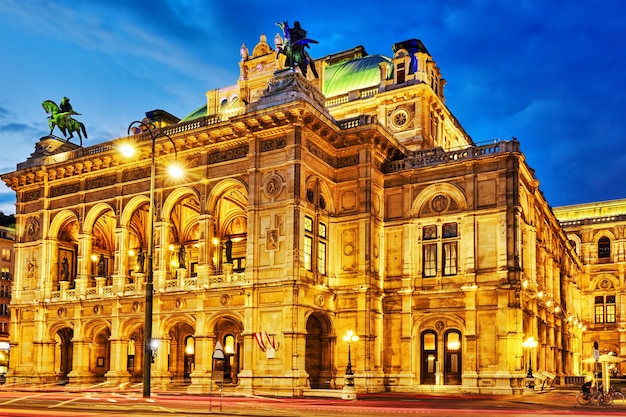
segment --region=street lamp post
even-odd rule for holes
[[[533,336],[529,336],[522,344],[523,348],[525,348],[528,352],[529,358],[529,362],[528,369],[526,377],[528,379],[534,379],[532,368],[532,356],[533,350],[537,345],[538,343]],[[534,387],[534,381],[528,383],[528,388]]]
[[[351,343],[355,342],[359,340],[359,338],[352,330],[348,330],[346,334],[343,339],[347,342],[348,346],[348,360],[346,370],[346,375],[353,375],[353,373],[351,361]],[[352,385],[353,383],[353,378],[352,380]]]
[[[356,399],[356,391],[354,387],[354,376],[352,368],[351,359],[351,343],[359,341],[359,336],[354,334],[353,330],[348,330],[343,338],[343,339],[348,345],[348,360],[344,380],[345,378],[345,383],[343,389],[342,395],[342,399]]]
[[[154,231],[154,199],[156,168],[155,159],[155,143],[157,138],[161,136],[166,136],[171,142],[174,147],[176,155],[176,149],[174,141],[167,134],[160,132],[155,135],[153,131],[146,123],[139,121],[134,121],[128,126],[128,132],[129,136],[134,125],[138,125],[144,127],[149,134],[151,139],[151,164],[150,181],[149,198],[148,231],[147,268],[145,295],[144,341],[143,380],[143,398],[149,398],[151,391],[151,364],[155,353],[153,349],[152,338],[153,293],[154,289],[153,276]]]

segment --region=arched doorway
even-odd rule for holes
[[[172,375],[172,381],[176,384],[185,384],[190,383],[190,374],[193,369],[195,350],[195,345],[193,335],[195,331],[193,327],[189,324],[184,322],[179,322],[172,327],[169,331],[170,340],[169,347],[169,359],[168,357],[169,370]]]
[[[68,383],[69,381],[68,374],[72,371],[73,349],[73,345],[72,341],[73,335],[73,329],[66,327],[57,331],[54,337],[56,342],[54,360],[54,369],[58,376],[58,383]]]
[[[311,388],[316,389],[326,389],[331,388],[331,383],[333,376],[332,357],[331,352],[332,340],[330,336],[330,326],[328,320],[324,315],[318,313],[314,313],[307,319],[306,328],[307,332],[306,339],[305,362],[305,370],[309,376],[309,383]]]
[[[192,336],[187,336],[185,340],[184,353],[184,381],[186,384],[191,382],[191,373],[193,372],[195,365],[195,338]]]
[[[94,357],[90,364],[95,367],[91,370],[96,377],[96,381],[101,382],[105,380],[105,374],[110,370],[110,332],[108,328],[95,335],[92,342],[92,351]]]
[[[446,385],[459,385],[462,383],[461,376],[461,362],[462,354],[461,333],[456,330],[448,330],[445,334],[444,348],[445,352],[444,365],[444,380]]]
[[[241,335],[243,327],[241,323],[230,318],[223,318],[215,326],[216,341],[219,341],[223,348],[224,352],[224,359],[223,364],[220,364],[224,373],[224,378],[223,382],[226,384],[237,384],[239,380],[237,376],[241,369],[241,359],[243,356],[243,340]]]
[[[437,359],[437,333],[431,330],[427,330],[422,333],[421,338],[421,374],[420,383],[423,384],[434,385],[436,382],[436,377],[438,364]]]

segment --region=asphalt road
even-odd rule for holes
[[[362,394],[355,400],[343,400],[335,398],[281,398],[246,396],[215,396],[154,394],[148,399],[144,399],[139,392],[49,392],[0,391],[0,417],[17,416],[82,416],[86,417],[127,415],[142,416],[166,415],[171,416],[198,416],[214,414],[224,416],[267,416],[278,417],[309,416],[319,417],[336,416],[349,416],[370,417],[424,415],[436,417],[451,416],[556,416],[560,415],[575,416],[601,415],[606,416],[626,416],[626,404],[605,407],[596,405],[581,406],[576,401],[574,391],[556,391],[545,393],[532,393],[522,396],[495,396],[452,394]]]

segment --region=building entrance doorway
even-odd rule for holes
[[[437,334],[433,331],[426,331],[422,333],[421,340],[421,374],[420,383],[426,385],[434,385],[436,382],[436,377],[437,369],[439,365],[437,359]]]
[[[307,333],[306,340],[305,365],[305,369],[308,375],[310,387],[314,389],[326,389],[331,388],[332,381],[331,346],[331,340],[329,332],[330,327],[329,322],[325,316],[321,314],[315,313],[308,318],[306,326]]]
[[[68,374],[72,371],[73,351],[73,345],[72,341],[73,335],[73,329],[69,328],[63,328],[58,331],[55,336],[56,341],[55,354],[55,370],[58,376],[58,382],[63,384],[69,382]]]
[[[461,376],[461,354],[462,350],[461,341],[461,333],[455,330],[448,330],[445,335],[445,350],[444,383],[447,385],[459,385],[462,383]]]

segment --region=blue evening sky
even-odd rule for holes
[[[205,91],[236,84],[240,47],[243,42],[252,50],[264,33],[272,46],[278,21],[300,21],[310,38],[320,41],[308,51],[315,58],[363,45],[368,53],[392,56],[391,44],[413,38],[421,39],[438,64],[446,81],[446,103],[476,143],[516,136],[532,168],[551,207],[626,197],[626,1],[618,0],[425,0],[395,3],[367,0],[293,2],[181,0],[114,0],[100,1],[0,0],[0,35],[3,61],[0,80],[0,173],[10,172],[29,157],[39,139],[49,133],[42,101],[49,99],[59,103],[63,96],[69,97],[90,137],[82,143],[89,146],[124,136],[129,123],[144,117],[146,110],[163,109],[181,118],[205,103]],[[0,187],[0,211],[15,213],[15,195],[2,183]]]

